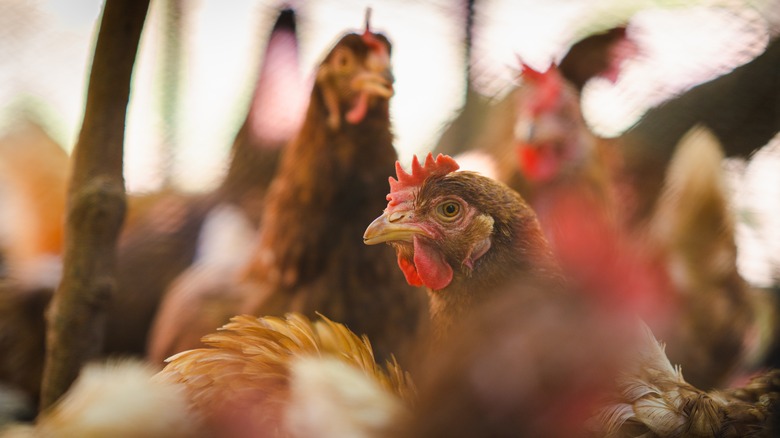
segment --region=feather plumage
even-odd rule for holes
[[[296,360],[307,357],[331,357],[363,374],[389,394],[402,400],[410,400],[414,395],[414,388],[409,377],[394,360],[378,365],[367,337],[358,337],[345,326],[321,316],[314,322],[302,315],[291,313],[282,318],[276,317],[259,318],[246,315],[237,316],[217,331],[202,338],[207,347],[182,352],[168,359],[167,365],[156,378],[183,385],[194,409],[204,415],[215,429],[230,436],[241,436],[240,429],[245,428],[253,433],[285,434],[285,411],[290,397],[291,367]]]

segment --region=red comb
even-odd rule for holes
[[[542,72],[538,71],[521,61],[521,66],[522,70],[521,77],[530,84],[536,87],[538,91],[530,104],[532,114],[536,116],[543,112],[551,110],[556,107],[562,91],[563,85],[563,80],[555,64],[552,64],[546,71]]]
[[[377,52],[379,52],[386,49],[384,45],[378,40],[370,30],[370,25],[371,9],[369,6],[366,10],[365,23],[365,29],[362,35],[363,40],[370,50]]]
[[[457,162],[449,156],[440,154],[434,159],[432,153],[429,153],[426,158],[424,164],[420,164],[416,156],[413,157],[411,170],[411,174],[405,172],[397,160],[395,167],[398,180],[389,176],[389,182],[391,191],[386,198],[389,202],[388,206],[393,206],[411,199],[413,194],[410,189],[417,187],[424,181],[429,178],[435,176],[442,176],[459,169]]]
[[[555,65],[553,64],[544,72],[536,70],[532,67],[524,62],[521,61],[521,77],[527,80],[534,81],[541,81],[548,77],[555,70]]]

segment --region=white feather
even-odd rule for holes
[[[296,360],[291,367],[291,398],[289,408],[286,413],[286,421],[292,437],[298,438],[313,437],[368,438],[376,436],[389,427],[405,414],[405,408],[400,400],[386,391],[362,372],[334,358],[325,358],[309,357]]]

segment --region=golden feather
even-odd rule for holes
[[[334,322],[323,316],[313,322],[301,314],[290,313],[282,317],[256,317],[245,315],[236,316],[215,332],[202,338],[205,347],[179,353],[169,358],[166,367],[157,375],[158,379],[180,383],[186,388],[191,402],[197,410],[219,412],[236,407],[276,422],[281,418],[281,412],[289,398],[291,366],[295,359],[308,356],[319,357],[333,357],[359,370],[392,395],[408,402],[414,397],[415,390],[407,373],[401,370],[394,358],[383,366],[376,363],[370,343],[366,337],[359,337],[342,324]]]

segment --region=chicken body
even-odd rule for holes
[[[706,392],[687,383],[679,366],[673,367],[665,353],[663,345],[656,340],[649,328],[645,327],[643,339],[634,347],[638,347],[633,362],[624,367],[617,379],[617,391],[608,405],[601,410],[597,423],[601,434],[610,438],[625,437],[765,437],[776,436],[779,417],[777,409],[778,391],[780,387],[780,370],[769,370],[755,377],[743,387],[724,390]]]
[[[363,34],[348,34],[337,43],[319,66],[303,126],[293,141],[286,147],[276,176],[270,187],[255,250],[238,278],[230,279],[217,290],[177,290],[167,299],[151,342],[156,361],[176,352],[197,346],[199,337],[213,330],[235,314],[282,315],[292,310],[310,316],[319,312],[348,325],[353,331],[370,336],[379,356],[402,355],[403,345],[413,336],[424,313],[424,303],[395,268],[392,249],[378,247],[368,248],[361,244],[359,237],[365,225],[382,207],[386,176],[391,171],[397,155],[392,143],[388,101],[392,94],[392,77],[389,64],[390,45],[386,37],[367,31]],[[216,311],[205,304],[218,294],[224,295],[226,306]],[[181,313],[182,324],[174,327],[162,325],[171,313]]]
[[[290,397],[291,371],[294,363],[303,358],[331,357],[371,378],[381,389],[406,403],[413,399],[414,390],[408,375],[393,361],[378,366],[368,339],[359,337],[343,325],[322,317],[312,321],[299,314],[289,314],[282,318],[271,317],[257,318],[246,315],[235,317],[218,331],[203,338],[204,347],[180,353],[170,358],[166,367],[156,377],[162,381],[179,384],[184,388],[193,410],[220,436],[291,436],[286,417]]]

